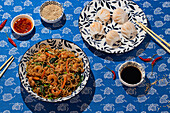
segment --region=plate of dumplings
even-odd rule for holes
[[[79,17],[79,29],[83,39],[91,46],[97,49],[98,50],[103,51],[107,53],[124,53],[129,51],[133,49],[139,45],[144,39],[146,35],[146,32],[137,25],[135,21],[136,21],[140,22],[146,26],[148,25],[146,16],[142,10],[137,4],[132,1],[124,0],[93,0],[86,5],[82,11]]]

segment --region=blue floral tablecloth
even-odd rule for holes
[[[169,74],[170,66],[170,55],[153,39],[148,34],[144,41],[137,47],[131,51],[123,54],[107,54],[91,47],[83,40],[79,31],[78,24],[79,16],[82,10],[90,1],[82,0],[58,0],[64,6],[65,19],[65,23],[53,25],[58,29],[50,29],[41,19],[39,15],[39,9],[41,5],[46,0],[0,0],[0,23],[7,19],[8,20],[4,28],[0,32],[0,65],[2,65],[12,54],[15,59],[3,76],[0,79],[0,113],[55,113],[60,112],[77,113],[81,112],[88,113],[103,113],[108,112],[123,113],[130,112],[147,113],[151,112],[168,113],[170,112],[170,72]],[[33,45],[43,40],[51,38],[59,38],[71,41],[80,46],[87,55],[89,59],[91,68],[91,74],[88,82],[85,88],[75,97],[67,101],[59,103],[47,103],[39,101],[29,95],[21,85],[18,73],[18,65],[23,54]],[[168,42],[170,42],[170,0],[132,0],[142,8],[146,15],[148,20],[148,26],[161,37]],[[145,68],[146,74],[146,78],[143,84],[136,88],[131,88],[123,86],[120,82],[118,76],[115,81],[111,72],[107,70],[104,66],[105,65],[115,71],[117,76],[120,65],[127,61],[135,61],[140,63]],[[10,24],[12,18],[19,14],[26,14],[24,13],[31,15],[35,21],[35,27],[33,33],[24,39],[15,37],[11,29]],[[163,58],[157,62],[153,69],[153,76],[150,75],[152,70],[150,62],[146,63],[140,60],[138,56],[147,57],[153,56],[155,54],[159,54],[156,56],[162,56]],[[15,41],[18,47],[16,48],[9,43],[7,38],[5,32]]]

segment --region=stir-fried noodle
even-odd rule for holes
[[[51,49],[50,46],[42,45],[39,51],[36,53],[31,57],[29,62],[27,62],[27,67],[26,69],[27,73],[27,77],[31,87],[32,87],[33,92],[37,93],[40,97],[51,99],[55,99],[61,97],[65,97],[72,94],[73,91],[77,89],[83,79],[81,75],[84,72],[82,59],[78,57],[79,55],[67,50],[63,49],[60,50],[56,49]]]

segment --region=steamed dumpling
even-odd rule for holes
[[[106,43],[114,48],[116,48],[120,46],[121,44],[121,39],[119,35],[116,31],[113,30],[109,31],[106,35]]]
[[[119,8],[115,9],[113,12],[113,16],[112,17],[114,21],[115,22],[119,24],[122,24],[128,21],[128,15],[123,9]]]
[[[137,31],[133,23],[132,23],[128,21],[129,22],[127,22],[122,25],[121,32],[123,36],[129,40],[133,40],[136,36],[137,35]]]
[[[99,22],[93,22],[90,26],[90,33],[92,37],[96,40],[101,40],[101,38],[102,38],[104,33],[103,29],[103,25]]]
[[[110,17],[110,11],[106,9],[102,8],[102,9],[98,11],[96,15],[96,19],[98,19],[103,22],[105,22],[109,21]]]

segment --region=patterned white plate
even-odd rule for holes
[[[89,78],[90,74],[90,68],[89,61],[86,55],[82,50],[82,49],[75,44],[69,41],[61,39],[49,39],[40,42],[34,45],[26,51],[26,52],[23,56],[20,62],[19,67],[19,76],[21,83],[28,93],[32,96],[39,100],[49,102],[60,102],[66,100],[67,100],[73,97],[81,91],[85,86]],[[32,91],[27,78],[26,75],[26,62],[28,62],[30,57],[31,56],[35,53],[39,51],[41,43],[42,44],[49,45],[52,47],[50,48],[61,49],[66,49],[75,53],[78,53],[80,58],[82,58],[84,65],[84,70],[85,70],[82,74],[83,78],[84,78],[79,87],[70,95],[66,97],[62,97],[57,99],[52,100],[50,99],[45,99],[39,96],[35,93]]]
[[[98,50],[103,51],[107,53],[122,53],[127,52],[133,49],[139,45],[144,39],[146,34],[146,32],[140,28],[139,27],[135,22],[136,21],[143,23],[146,27],[147,25],[147,19],[144,13],[140,7],[135,3],[133,1],[123,0],[93,0],[86,5],[82,11],[79,18],[79,29],[82,36],[85,41],[91,46],[97,49]],[[132,40],[128,40],[121,35],[121,26],[123,25],[120,25],[111,20],[111,23],[107,24],[106,25],[104,28],[105,33],[106,33],[111,30],[114,30],[118,32],[121,39],[122,46],[121,44],[121,46],[117,48],[113,48],[106,43],[105,38],[102,38],[104,39],[98,41],[94,40],[90,34],[90,24],[96,21],[95,18],[95,16],[97,13],[101,8],[104,8],[110,11],[111,16],[116,8],[121,8],[125,10],[128,15],[129,19],[128,20],[134,24],[136,28],[138,33],[136,37]]]

